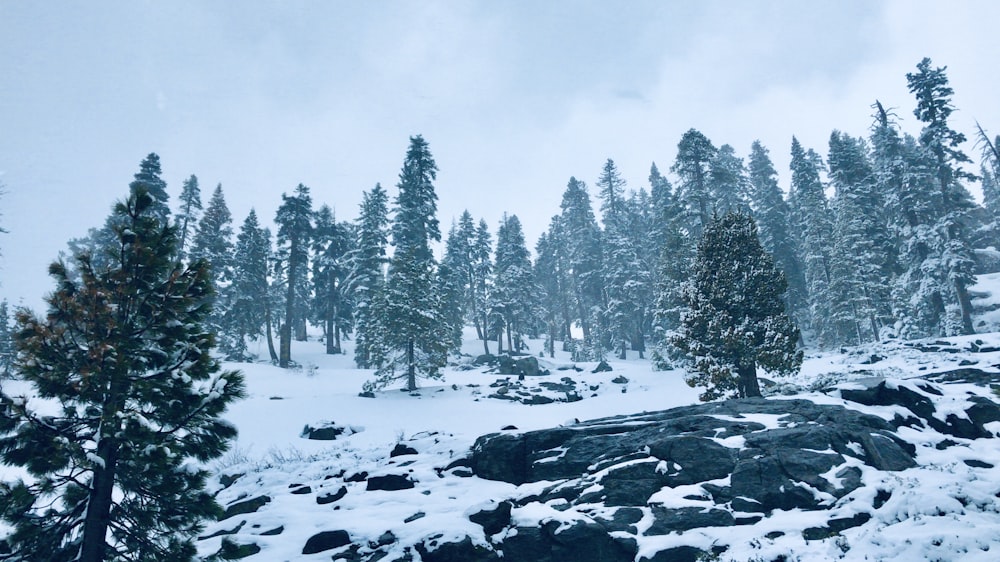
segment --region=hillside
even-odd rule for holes
[[[741,412],[737,402],[726,415],[712,413],[720,422],[746,419],[743,429],[716,439],[739,458],[758,432],[787,431],[799,424],[781,411],[804,402],[875,417],[880,430],[908,448],[910,461],[897,466],[873,466],[869,454],[851,454],[853,443],[845,440],[840,460],[823,478],[830,490],[812,489],[816,504],[778,504],[758,513],[726,497],[709,499],[703,490],[726,485],[725,480],[663,488],[631,514],[639,519],[608,525],[615,517],[605,493],[581,502],[579,495],[604,475],[556,475],[522,482],[474,476],[470,450],[481,435],[497,433],[514,438],[561,426],[577,433],[595,424],[580,421],[644,412],[651,413],[697,403],[697,391],[686,386],[679,371],[654,372],[644,360],[610,361],[612,372],[592,373],[595,364],[572,364],[565,355],[540,362],[551,374],[521,380],[467,365],[447,369],[444,381],[427,383],[415,394],[389,390],[367,399],[358,392],[371,372],[353,369],[348,356],[327,356],[317,341],[298,345],[293,352],[304,368],[288,372],[263,364],[243,365],[251,395],[227,416],[240,428],[239,443],[217,466],[215,491],[228,516],[206,528],[199,552],[253,560],[494,560],[508,543],[505,560],[560,560],[558,544],[516,550],[514,536],[528,537],[525,529],[547,529],[549,543],[561,536],[580,545],[591,544],[572,529],[598,525],[626,549],[616,554],[592,549],[593,560],[687,560],[702,552],[714,552],[722,560],[930,559],[993,560],[1000,546],[1000,516],[995,501],[1000,489],[1000,422],[978,418],[979,436],[953,431],[975,404],[993,397],[989,383],[1000,378],[1000,334],[881,344],[808,356],[800,375],[767,386],[775,410]],[[690,510],[670,512],[697,523],[655,528],[653,512],[670,508]],[[529,465],[541,466],[565,456],[569,446],[539,450]],[[344,430],[331,441],[305,438],[305,427]],[[887,405],[863,405],[864,387],[889,396]],[[854,487],[843,485],[845,466],[858,472]],[[609,461],[600,468],[640,462],[633,457]],[[901,405],[898,396],[917,396],[918,407]],[[468,341],[469,355],[481,350],[481,343]],[[695,515],[726,511],[723,519]],[[553,495],[556,484],[575,492]]]

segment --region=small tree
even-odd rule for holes
[[[783,297],[787,284],[783,275],[760,244],[754,220],[743,213],[732,213],[715,219],[709,224],[699,245],[692,275],[683,292],[683,299],[687,309],[682,315],[680,331],[670,340],[690,366],[688,385],[707,388],[700,398],[704,401],[725,397],[749,397],[760,396],[756,367],[779,373],[796,372],[802,363],[802,352],[796,349],[799,333],[786,313]]]
[[[0,485],[0,514],[12,527],[8,540],[14,552],[6,560],[101,562],[106,561],[192,560],[197,552],[193,543],[203,519],[217,515],[220,509],[204,487],[209,473],[190,460],[204,462],[222,455],[237,429],[219,418],[230,402],[243,396],[243,377],[236,371],[222,371],[210,352],[215,340],[204,324],[210,311],[212,285],[207,264],[200,260],[186,267],[176,263],[177,232],[162,219],[155,199],[141,187],[115,208],[111,223],[115,244],[104,248],[106,266],[97,269],[88,251],[74,256],[77,276],[61,260],[49,267],[58,287],[48,298],[49,314],[42,319],[22,309],[17,316],[17,371],[34,386],[36,399],[58,407],[57,413],[43,416],[31,408],[26,398],[0,394],[0,459],[6,464],[24,468],[32,479]]]

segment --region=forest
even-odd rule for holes
[[[906,78],[922,128],[918,138],[899,132],[898,116],[877,101],[872,105],[872,126],[866,138],[833,130],[825,156],[791,138],[791,184],[783,189],[767,148],[754,141],[745,160],[728,144],[717,145],[694,127],[679,139],[676,159],[664,172],[652,163],[646,186],[630,190],[612,159],[605,161],[593,186],[569,177],[557,215],[530,249],[517,214],[506,214],[495,228],[466,211],[444,233],[436,215],[436,164],[426,139],[411,136],[394,197],[378,183],[364,194],[356,220],[338,219],[327,204],[314,205],[310,188],[301,184],[282,196],[273,234],[253,209],[236,229],[220,183],[204,204],[197,176],[185,180],[172,213],[157,154],[144,158],[130,188],[148,190],[160,217],[178,230],[177,259],[184,262],[207,261],[215,296],[208,322],[217,336],[218,349],[230,360],[251,360],[247,339],[264,338],[271,361],[284,367],[295,366],[292,344],[307,338],[307,324],[321,328],[328,353],[341,353],[344,338],[353,338],[357,366],[378,369],[373,389],[402,378],[413,389],[419,376],[434,376],[460,344],[463,325],[474,326],[485,354],[554,352],[557,343],[581,360],[648,355],[662,368],[687,359],[677,339],[692,304],[684,298],[697,266],[698,244],[709,225],[731,212],[751,216],[761,245],[783,277],[782,303],[795,328],[798,347],[827,349],[873,341],[973,333],[969,288],[975,274],[996,270],[1000,262],[995,248],[1000,210],[998,137],[992,140],[981,126],[973,133],[979,166],[963,149],[968,137],[948,124],[954,108],[946,71],[925,58]],[[98,262],[110,234],[107,225],[69,243],[69,255],[88,251]],[[8,367],[13,348],[7,303],[3,303],[2,355]],[[546,350],[525,348],[528,338],[544,337]],[[969,193],[973,184],[982,188],[982,206]]]

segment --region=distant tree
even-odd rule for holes
[[[328,206],[323,205],[316,214],[313,235],[313,292],[314,296],[313,311],[314,316],[324,327],[327,354],[341,354],[341,336],[351,333],[353,318],[353,304],[349,288],[350,258],[354,244],[353,226],[349,223],[337,222],[334,213]]]
[[[601,232],[594,214],[586,184],[571,176],[562,197],[560,220],[567,248],[568,280],[574,306],[574,322],[579,324],[589,348],[587,353],[592,355],[602,353],[600,338],[601,327],[598,323],[604,308],[602,294],[603,289],[602,266]]]
[[[355,349],[355,363],[362,368],[379,367],[383,365],[388,352],[385,343],[384,310],[386,249],[388,244],[389,226],[388,196],[379,183],[364,194],[357,223],[357,242],[351,261],[351,289],[356,303],[355,318],[356,326]]]
[[[282,194],[283,202],[276,214],[275,222],[278,226],[277,239],[285,284],[284,307],[284,321],[279,332],[279,367],[284,368],[291,366],[291,343],[293,332],[293,327],[305,322],[307,316],[305,312],[308,302],[308,283],[309,245],[313,231],[313,218],[312,201],[309,188],[300,183],[292,196]]]
[[[231,332],[235,346],[232,352],[232,359],[246,359],[246,339],[263,336],[265,326],[269,323],[273,305],[269,296],[268,264],[271,254],[270,231],[260,226],[255,210],[251,209],[240,229],[234,249],[232,283],[226,290],[227,312],[225,320],[226,329]]]
[[[669,183],[653,164],[649,177],[651,188],[652,222],[650,239],[653,243],[647,250],[655,261],[653,294],[654,302],[653,334],[658,346],[654,360],[661,368],[668,365],[663,344],[667,343],[667,334],[679,328],[681,310],[684,306],[681,295],[683,285],[688,278],[694,255],[694,245],[686,228],[687,222],[683,207],[673,192]]]
[[[207,261],[211,269],[213,285],[217,291],[221,283],[229,283],[231,276],[233,249],[233,241],[232,216],[225,199],[221,184],[217,184],[206,209],[195,230],[192,246],[190,252],[192,259],[203,259]]]
[[[629,343],[636,347],[636,322],[644,308],[642,294],[648,284],[639,257],[638,241],[633,236],[630,209],[624,195],[625,182],[621,177],[613,161],[608,158],[597,184],[602,203],[601,207],[604,229],[602,234],[603,250],[602,270],[604,293],[603,323],[606,327],[610,346],[617,351],[619,358],[624,359]]]
[[[791,211],[778,184],[777,175],[767,149],[758,141],[753,141],[749,165],[750,196],[752,213],[759,228],[760,241],[765,250],[771,254],[787,280],[786,303],[789,314],[797,324],[808,318],[808,309],[806,284],[801,262],[797,252],[791,224]]]
[[[709,188],[714,212],[721,215],[730,212],[749,212],[749,194],[750,188],[743,160],[735,155],[735,149],[727,144],[723,144],[709,161]]]
[[[145,190],[152,199],[152,207],[150,211],[157,219],[165,224],[170,214],[168,202],[169,196],[166,190],[167,184],[161,177],[160,157],[154,153],[150,153],[140,164],[140,170],[134,175],[134,179],[130,186],[130,192],[134,193],[141,189]]]
[[[479,333],[484,345],[484,353],[489,354],[488,338],[489,340],[488,329],[489,295],[492,288],[493,273],[492,248],[492,237],[485,219],[480,219],[475,231],[475,236],[472,243],[471,252],[472,277],[471,281],[472,303],[471,315]]]
[[[860,344],[866,341],[879,340],[880,331],[891,319],[890,281],[896,269],[882,193],[876,189],[875,173],[867,154],[867,148],[862,140],[835,131],[831,134],[829,149],[829,176],[836,191],[832,206],[834,211],[834,241],[830,256],[831,293],[836,300],[833,312],[835,320],[848,326],[853,337],[849,342]]]
[[[945,67],[932,68],[930,58],[924,58],[917,66],[918,73],[907,73],[908,90],[915,95],[918,102],[913,114],[925,124],[919,138],[921,146],[930,153],[934,175],[939,190],[941,213],[936,227],[945,239],[942,259],[947,268],[947,276],[953,286],[960,313],[960,325],[956,329],[965,335],[974,333],[971,317],[972,307],[968,286],[974,283],[975,261],[967,239],[967,229],[968,213],[975,205],[970,195],[959,181],[964,179],[973,181],[976,177],[962,168],[962,164],[971,163],[971,159],[959,147],[967,138],[950,127],[948,120],[954,109],[951,103],[952,89],[948,84]]]
[[[10,373],[15,354],[13,332],[11,324],[11,316],[8,301],[4,298],[0,303],[0,376],[7,377]]]
[[[707,388],[700,398],[705,401],[725,397],[760,397],[757,368],[783,374],[797,372],[804,356],[797,349],[798,331],[785,312],[783,294],[787,286],[783,275],[759,243],[755,222],[747,214],[733,213],[715,219],[707,228],[698,248],[692,276],[684,291],[685,311],[679,331],[671,340],[689,367],[688,385]]]
[[[479,340],[484,338],[475,305],[474,292],[475,276],[473,252],[476,235],[476,226],[472,216],[467,210],[462,213],[457,223],[452,224],[445,241],[445,253],[440,265],[439,278],[439,285],[443,293],[446,319],[452,330],[451,342],[455,352],[460,348],[463,329],[467,318],[474,322]]]
[[[195,175],[191,175],[183,184],[180,198],[181,206],[175,217],[175,224],[179,232],[178,253],[180,259],[185,259],[189,243],[189,234],[194,231],[203,208],[198,180]]]
[[[534,281],[530,255],[527,249],[520,221],[517,216],[504,214],[497,232],[494,287],[490,295],[490,310],[502,325],[501,332],[506,332],[508,352],[520,352],[523,347],[523,337],[529,334],[537,304],[537,288]]]
[[[540,291],[539,303],[541,315],[545,324],[547,333],[546,348],[551,358],[555,356],[555,342],[558,340],[566,342],[571,336],[570,327],[572,316],[570,309],[571,296],[567,287],[567,277],[566,244],[558,217],[554,217],[550,223],[549,229],[540,236],[535,247],[534,276]]]
[[[830,289],[830,250],[833,239],[833,218],[820,176],[823,161],[812,149],[805,150],[794,136],[791,151],[792,189],[790,195],[790,204],[794,226],[798,236],[797,244],[802,261],[810,313],[806,320],[816,344],[823,348],[839,345],[843,340],[841,326],[835,320],[832,308],[836,301]]]
[[[710,183],[711,175],[710,166],[718,151],[708,138],[695,129],[689,129],[682,137],[678,145],[677,159],[671,169],[680,178],[675,197],[684,210],[685,227],[695,240],[699,239],[705,226],[711,220],[714,207],[713,196]]]
[[[213,335],[205,328],[212,288],[206,262],[200,260],[186,267],[176,263],[177,232],[159,216],[161,209],[142,185],[114,209],[109,265],[97,269],[87,251],[73,257],[79,278],[73,278],[63,261],[49,267],[58,287],[47,298],[50,310],[43,319],[23,310],[18,313],[16,370],[33,388],[33,404],[41,399],[59,407],[43,415],[33,409],[27,398],[0,394],[4,415],[0,417],[0,457],[5,464],[23,468],[31,478],[0,486],[0,512],[12,530],[7,539],[12,549],[4,558],[16,560],[97,562],[104,561],[194,560],[194,542],[206,518],[216,518],[221,511],[205,487],[209,474],[205,463],[223,454],[237,430],[219,417],[231,402],[243,396],[243,378],[237,371],[221,371],[219,362],[212,357]]]
[[[372,387],[384,387],[399,378],[405,378],[406,390],[415,390],[417,377],[436,378],[440,376],[439,369],[445,365],[450,328],[442,316],[439,296],[435,289],[436,265],[430,243],[440,241],[441,235],[438,221],[436,217],[437,199],[433,183],[436,178],[437,168],[426,141],[419,135],[411,138],[398,183],[399,193],[396,199],[391,233],[394,249],[389,268],[384,309],[384,340],[388,349],[394,356],[380,369]],[[402,368],[402,374],[395,373],[397,366]]]

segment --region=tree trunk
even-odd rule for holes
[[[963,335],[970,335],[975,333],[972,321],[972,308],[971,299],[964,281],[957,279],[954,282],[957,297],[960,305],[961,311],[962,330]]]
[[[407,341],[407,390],[412,392],[416,390],[415,353],[415,343],[413,339]]]
[[[117,446],[112,438],[102,438],[97,447],[97,455],[104,461],[104,467],[96,467],[84,521],[82,540],[78,562],[102,562],[106,560],[106,537],[110,521],[110,513],[112,505],[112,496],[114,488],[117,457]]]
[[[503,352],[503,329],[502,324],[498,327],[497,336],[497,340],[498,350],[497,355],[501,355]]]
[[[300,319],[296,322],[296,341],[303,342],[307,341],[307,323],[304,318]]]
[[[474,326],[477,334],[477,338],[484,341],[486,340],[486,336],[480,324],[478,313],[473,315]]]
[[[326,318],[325,327],[326,354],[335,354],[340,353],[334,341],[334,323],[332,317]]]
[[[756,365],[755,361],[751,361],[749,365],[744,365],[741,363],[738,367],[738,393],[740,398],[762,397],[756,373]]]
[[[272,363],[276,363],[280,360],[274,346],[272,331],[272,318],[271,309],[269,304],[265,304],[266,328],[266,337],[270,359]]]
[[[513,331],[511,323],[506,321],[507,333],[507,347],[509,352],[513,353],[519,351],[519,349],[515,349],[512,338]]]
[[[334,327],[335,349],[335,353],[339,354],[343,353],[341,342],[341,328],[339,324],[335,324]]]

